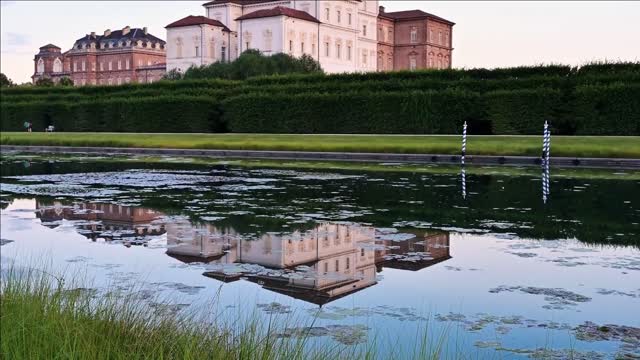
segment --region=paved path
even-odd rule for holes
[[[365,162],[381,162],[427,164],[460,164],[460,155],[424,154],[365,153],[337,152],[276,151],[232,150],[181,149],[147,148],[95,147],[39,146],[1,145],[0,151],[16,151],[40,153],[63,153],[100,155],[111,154],[146,155],[187,156],[201,156],[215,158],[259,159],[304,160],[344,161]],[[551,157],[551,165],[555,167],[577,167],[627,169],[640,169],[640,159],[587,158]],[[469,165],[510,165],[514,166],[533,165],[540,165],[540,157],[512,156],[489,156],[467,155],[464,162]]]

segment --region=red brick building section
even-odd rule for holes
[[[50,78],[55,82],[64,77],[69,77],[76,86],[89,85],[116,85],[133,82],[153,82],[161,79],[164,74],[166,59],[165,42],[149,33],[146,28],[132,28],[128,26],[120,30],[114,31],[106,30],[101,36],[93,32],[75,41],[71,50],[61,54],[59,48],[49,45],[42,47],[34,60],[35,65],[34,82],[43,77]],[[62,61],[63,65],[62,69],[53,66],[54,61]]]
[[[401,70],[412,70],[429,68],[434,69],[447,69],[452,67],[452,36],[454,23],[450,21],[429,13],[419,10],[415,10],[392,12],[385,12],[384,7],[380,7],[378,22],[378,71]]]

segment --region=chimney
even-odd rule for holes
[[[128,34],[130,31],[130,26],[127,26],[122,29],[122,34],[123,36]]]
[[[385,7],[383,6],[379,6],[379,12],[381,13],[385,13]]]
[[[95,32],[91,32],[91,37],[95,37],[96,35],[96,33]]]
[[[111,31],[112,30],[108,29],[104,31],[104,36],[108,36],[111,35]]]
[[[143,32],[146,36],[148,32],[148,28],[147,27],[143,27]]]

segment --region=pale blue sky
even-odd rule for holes
[[[575,65],[594,60],[623,60],[640,61],[640,2],[476,2],[402,1],[395,0],[380,2],[390,11],[418,8],[456,22],[453,35],[454,45],[453,67],[498,67],[546,63],[565,63]],[[166,38],[165,25],[187,15],[204,15],[203,1],[122,1],[118,2],[78,1],[1,1],[0,13],[1,47],[0,70],[17,83],[29,81],[33,71],[33,57],[40,46],[52,42],[67,51],[76,39],[92,31],[100,33],[109,28],[113,30],[129,25],[133,27],[148,27],[151,33],[161,38]]]

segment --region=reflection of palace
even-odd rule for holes
[[[140,236],[160,235],[165,232],[164,225],[156,224],[152,221],[164,214],[148,208],[123,206],[114,204],[86,203],[75,204],[71,206],[64,205],[60,202],[45,203],[41,201],[36,201],[36,216],[42,221],[43,225],[53,228],[59,226],[62,220],[80,221],[87,221],[76,226],[79,233],[94,241],[99,237],[111,240],[115,237],[124,238]]]
[[[256,239],[248,240],[228,229],[221,229],[211,225],[195,225],[185,221],[167,225],[168,254],[184,262],[197,261],[206,262],[217,270],[205,272],[205,275],[227,282],[245,278],[270,290],[317,304],[324,304],[377,283],[376,273],[385,267],[398,269],[419,270],[450,258],[448,233],[431,233],[418,235],[405,241],[376,240],[375,228],[353,224],[324,223],[311,230],[304,232],[297,231],[287,234],[265,234]],[[237,264],[239,270],[229,272],[224,269]],[[259,265],[257,269],[249,270],[251,265]]]

